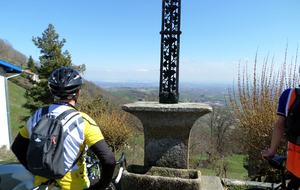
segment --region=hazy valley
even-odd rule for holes
[[[199,102],[208,104],[212,106],[224,106],[226,99],[228,96],[228,92],[229,88],[232,89],[232,86],[223,84],[207,84],[185,83],[181,83],[179,87],[179,92],[180,102]],[[153,83],[148,83],[126,82],[109,82],[93,81],[96,85],[100,87],[106,91],[114,95],[119,97],[124,98],[133,102],[138,101],[158,101],[159,84]]]

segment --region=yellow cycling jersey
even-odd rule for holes
[[[77,189],[83,189],[89,186],[89,181],[86,174],[86,165],[84,157],[87,147],[90,147],[96,143],[104,138],[99,128],[93,119],[86,114],[78,111],[79,115],[75,112],[68,115],[62,120],[63,128],[63,132],[66,136],[64,143],[65,151],[64,149],[65,168],[65,172],[71,167],[73,163],[83,150],[84,152],[81,157],[72,169],[62,178],[56,180],[56,189],[70,190]],[[26,125],[20,130],[20,134],[25,138],[31,139],[30,138],[32,131],[37,123],[41,118],[41,108],[31,116],[28,121]],[[64,105],[53,104],[49,106],[49,117],[55,117],[57,116],[66,110],[74,108],[69,107],[71,106]],[[35,181],[35,186],[37,186],[44,182],[49,180],[40,176],[36,176]]]

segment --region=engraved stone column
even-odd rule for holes
[[[206,114],[212,111],[211,107],[205,104],[199,103],[188,103],[168,104],[164,104],[153,102],[137,102],[129,104],[122,105],[122,109],[136,116],[142,122],[144,130],[145,143],[144,166],[154,166],[176,168],[187,169],[189,165],[189,143],[190,131],[197,119]]]

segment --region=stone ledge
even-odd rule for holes
[[[212,107],[209,106],[209,105],[202,103],[182,103],[170,104],[166,104],[155,102],[148,102],[140,101],[138,102],[137,102],[126,104],[122,106],[122,109],[129,112],[134,111],[139,111],[158,112],[204,112],[208,113],[212,111]]]
[[[250,181],[245,181],[234,179],[223,178],[222,181],[222,182],[224,185],[225,186],[247,186],[261,188],[271,188],[273,184],[271,183],[262,182]],[[274,184],[274,187],[276,187],[280,185],[281,184]]]
[[[220,178],[216,176],[210,176],[202,175],[201,178],[201,190],[224,190],[224,189],[221,182]]]

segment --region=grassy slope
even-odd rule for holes
[[[21,122],[20,119],[21,117],[30,115],[29,110],[26,109],[21,107],[26,101],[26,100],[23,96],[26,90],[23,88],[9,81],[8,82],[9,99],[10,107],[10,114],[11,124],[13,136],[14,137],[16,136],[20,129],[24,124],[24,122]]]
[[[228,164],[228,169],[226,178],[237,179],[243,180],[247,180],[248,173],[246,169],[243,166],[243,159],[245,155],[235,155],[233,156],[229,156],[225,158],[225,159]],[[197,168],[201,171],[202,175],[216,175],[216,173],[213,168],[199,167],[201,168]],[[222,177],[225,177],[224,173]]]

